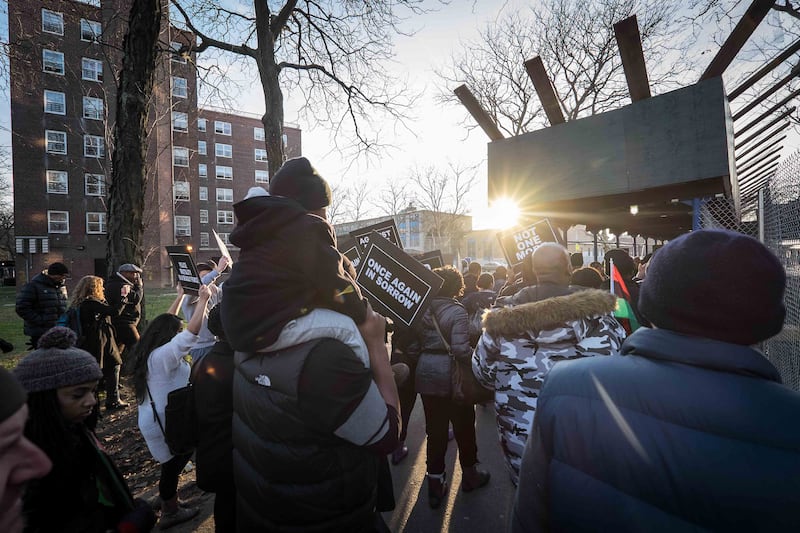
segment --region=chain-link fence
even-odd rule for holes
[[[800,390],[800,151],[786,158],[778,168],[775,175],[763,189],[763,214],[759,208],[759,192],[741,199],[741,216],[737,216],[732,201],[725,198],[717,198],[705,201],[698,214],[698,225],[703,228],[724,228],[734,230],[757,238],[761,237],[759,222],[763,220],[763,242],[774,252],[785,268],[787,275],[787,284],[785,297],[786,317],[783,332],[763,344],[763,352],[779,371],[784,383],[795,390]]]

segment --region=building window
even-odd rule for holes
[[[227,122],[215,121],[214,126],[214,130],[216,134],[219,134],[229,136],[231,135],[231,124]]]
[[[97,120],[103,120],[104,116],[104,101],[100,98],[98,98],[83,96],[83,117],[88,119]]]
[[[198,141],[198,154],[201,155],[207,155],[207,145],[206,141]]]
[[[228,245],[230,244],[229,237],[230,234],[228,233],[218,233],[218,235],[220,239],[224,244]]]
[[[106,197],[106,186],[105,175],[101,174],[85,174],[85,194],[88,196],[95,196]]]
[[[187,80],[184,78],[172,76],[172,96],[180,98],[188,98],[188,89]]]
[[[42,31],[45,32],[63,36],[64,32],[64,26],[63,13],[52,11],[46,9],[42,9]]]
[[[255,161],[266,162],[267,162],[267,153],[266,149],[261,149],[255,148],[254,153]]]
[[[44,109],[45,113],[48,113],[61,115],[65,115],[66,109],[66,105],[65,94],[61,92],[45,90],[44,93]]]
[[[206,232],[201,232],[200,235],[200,246],[203,247],[208,247],[209,245],[209,234]]]
[[[198,173],[199,177],[203,178],[207,178],[207,165],[205,164],[199,164],[198,167]]]
[[[64,171],[57,171],[49,170],[46,172],[47,182],[47,192],[54,194],[68,194],[68,173]]]
[[[90,81],[103,82],[103,65],[101,61],[88,58],[82,58],[82,79]]]
[[[215,143],[215,153],[217,157],[232,158],[232,145],[229,144]]]
[[[216,179],[231,180],[233,179],[233,171],[232,167],[226,166],[217,165],[215,175],[216,175]]]
[[[67,143],[66,132],[46,130],[46,152],[56,154],[67,154]]]
[[[46,49],[42,51],[43,63],[43,71],[49,73],[64,75],[64,57],[63,53]]]
[[[106,227],[106,213],[102,212],[86,212],[86,228],[87,234],[104,234],[107,232]]]
[[[170,49],[172,53],[171,56],[171,61],[178,63],[185,64],[187,61],[186,56],[179,53],[184,44],[177,42],[170,42]]]
[[[191,217],[187,216],[180,215],[176,215],[174,218],[175,236],[191,236]]]
[[[84,156],[94,158],[102,158],[105,156],[104,145],[104,141],[103,137],[90,135],[84,135]]]
[[[58,233],[65,234],[69,233],[69,212],[65,211],[47,211],[48,223],[48,233]]]
[[[173,146],[173,166],[188,167],[189,165],[189,149],[185,147]]]
[[[199,189],[199,200],[207,201],[208,199],[208,188],[204,186],[200,186]]]
[[[101,0],[77,0],[78,2],[89,5],[97,7],[101,7]]]
[[[285,134],[282,135],[282,141],[285,148],[288,144],[288,136]]]
[[[189,182],[183,181],[175,181],[174,184],[174,201],[190,201],[190,186]]]
[[[172,127],[173,131],[184,132],[188,132],[188,113],[183,112],[172,111]]]
[[[265,133],[264,128],[262,128],[254,127],[254,140],[260,141],[264,141],[265,139]]]
[[[199,212],[199,220],[201,224],[207,224],[209,220],[209,214],[208,210],[202,208]]]
[[[233,190],[224,188],[216,188],[216,198],[218,202],[233,202]]]
[[[222,224],[234,224],[234,215],[233,211],[225,210],[218,210],[217,213],[217,223]]]
[[[80,27],[81,29],[81,41],[99,42],[102,34],[102,26],[100,22],[83,19],[81,19]]]
[[[206,132],[207,128],[207,119],[203,118],[198,118],[198,131],[202,132]]]
[[[269,181],[269,176],[268,171],[264,170],[255,170],[255,182],[260,183],[268,183]]]

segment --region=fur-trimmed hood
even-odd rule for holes
[[[529,331],[537,331],[550,327],[554,327],[569,322],[595,316],[609,314],[615,309],[616,297],[607,291],[592,289],[587,289],[563,296],[554,297],[513,307],[494,309],[484,315],[483,320],[483,325],[487,333],[493,336],[514,337],[522,335]]]

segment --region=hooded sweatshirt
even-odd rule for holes
[[[316,307],[328,308],[349,316],[359,325],[366,317],[366,309],[357,285],[344,268],[342,256],[337,249],[333,230],[326,220],[305,210],[300,204],[289,198],[274,196],[257,196],[237,203],[233,206],[238,223],[229,240],[241,249],[239,258],[225,284],[225,296],[222,302],[222,321],[230,346],[237,351],[258,351],[276,342],[282,329],[289,321],[307,314]]]

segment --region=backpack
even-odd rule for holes
[[[66,327],[74,331],[80,340],[82,334],[82,329],[80,317],[80,312],[78,307],[70,307],[65,313],[60,316],[55,325],[58,326]]]

